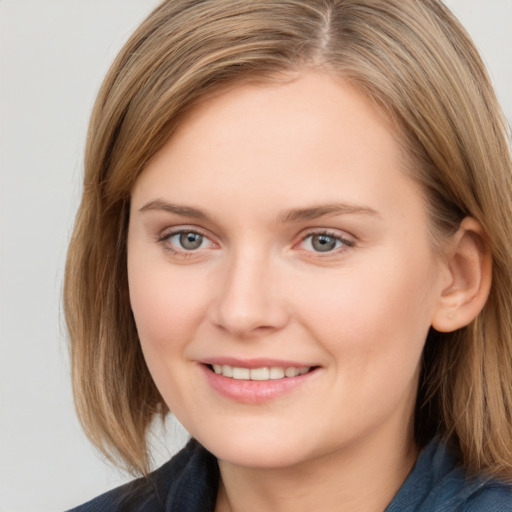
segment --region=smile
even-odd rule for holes
[[[214,364],[211,367],[216,374],[237,380],[249,380],[258,381],[275,380],[287,378],[291,378],[306,374],[310,371],[311,367],[271,367],[249,368],[239,367],[227,365]]]
[[[209,385],[215,392],[232,401],[247,404],[259,404],[273,400],[309,385],[317,380],[318,376],[322,374],[322,366],[304,366],[300,362],[295,364],[291,361],[267,360],[263,359],[242,361],[229,358],[220,358],[215,361],[202,362],[199,366]]]

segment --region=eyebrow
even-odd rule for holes
[[[278,217],[278,221],[281,223],[290,223],[307,220],[313,220],[325,216],[333,216],[345,214],[351,214],[368,215],[378,217],[380,216],[377,211],[369,207],[342,203],[332,203],[334,204],[329,204],[293,209],[283,212]]]
[[[284,224],[316,219],[325,216],[333,216],[345,214],[351,214],[368,215],[376,217],[380,217],[379,213],[370,207],[343,203],[331,203],[333,204],[318,205],[302,208],[295,208],[281,212],[277,218],[278,222]],[[193,218],[201,220],[208,220],[210,217],[207,213],[199,209],[189,206],[172,204],[160,199],[156,199],[145,203],[140,209],[141,212],[156,210]]]
[[[163,211],[175,214],[182,216],[190,217],[202,220],[208,219],[208,215],[201,210],[191,207],[172,204],[162,200],[153,200],[146,203],[141,207],[139,211],[143,212],[155,210]]]

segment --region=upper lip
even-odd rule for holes
[[[230,357],[212,357],[199,361],[200,363],[208,365],[226,365],[234,367],[253,369],[253,368],[274,367],[291,368],[289,367],[300,368],[318,366],[314,364],[289,360],[266,358],[260,358],[242,359]]]

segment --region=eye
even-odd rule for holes
[[[304,237],[300,245],[303,249],[319,253],[328,253],[347,246],[351,247],[355,244],[350,240],[345,239],[339,235],[331,233],[321,232],[323,233],[312,233]]]
[[[189,250],[195,250],[200,248],[204,242],[204,238],[201,234],[193,232],[182,232],[176,234],[170,238],[170,241],[174,241],[174,243],[178,243],[182,249]]]
[[[210,239],[201,233],[190,229],[181,229],[165,233],[157,240],[163,244],[165,249],[176,255],[181,254],[186,255],[198,250],[208,248],[215,245]]]

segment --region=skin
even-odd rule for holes
[[[216,510],[272,511],[383,511],[403,482],[417,457],[411,428],[422,351],[428,330],[443,306],[444,291],[453,283],[449,268],[432,250],[422,192],[408,175],[395,132],[358,91],[341,80],[320,72],[303,71],[280,83],[238,86],[203,102],[192,110],[138,179],[133,190],[128,242],[128,267],[131,302],[144,354],[151,374],[166,403],[191,434],[219,458],[222,479]],[[276,398],[245,404],[217,393],[205,377],[204,361],[218,357],[286,359],[318,368],[301,384]],[[179,233],[192,231],[203,235],[200,247],[190,251],[181,246]],[[335,248],[319,253],[311,235],[327,233]],[[345,205],[334,212],[319,211],[326,205]]]

